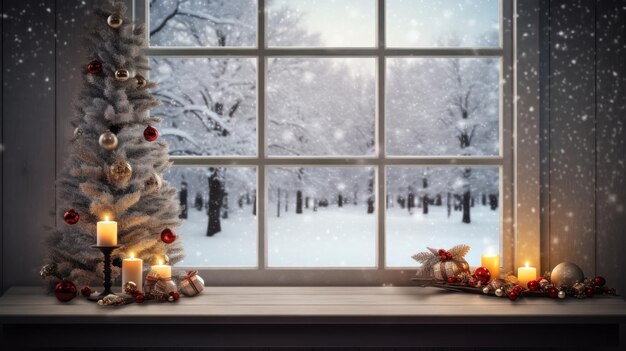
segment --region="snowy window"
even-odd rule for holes
[[[154,92],[163,104],[150,113],[163,117],[160,133],[169,144],[174,165],[165,176],[177,188],[183,226],[178,230],[188,253],[180,267],[267,269],[296,268],[368,268],[374,271],[389,271],[418,266],[410,257],[427,246],[445,249],[462,242],[470,245],[469,264],[478,266],[480,254],[487,250],[502,251],[511,222],[502,218],[511,206],[507,198],[511,168],[510,135],[503,132],[510,123],[510,75],[502,73],[510,58],[510,38],[506,36],[512,10],[495,0],[136,0],[134,16],[148,24],[151,78],[160,84]]]

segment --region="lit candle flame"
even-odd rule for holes
[[[109,217],[107,216],[105,216],[105,222],[108,222],[109,221]]]
[[[135,257],[134,253],[132,251],[129,255],[131,259],[134,259]]]
[[[529,267],[529,263],[530,262],[526,261],[525,266],[527,269]]]
[[[159,265],[163,265],[163,260],[159,259],[159,261],[158,259]]]

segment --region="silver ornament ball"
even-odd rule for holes
[[[484,287],[482,290],[484,294],[489,294],[490,290],[489,287]]]
[[[566,262],[562,262],[553,269],[551,273],[551,281],[557,288],[565,286],[573,286],[575,283],[584,281],[584,274],[581,268],[574,263]]]
[[[123,68],[121,68],[115,71],[115,79],[122,82],[127,81],[130,77],[130,73],[127,69]]]
[[[566,295],[565,291],[561,290],[558,293],[558,297],[559,299],[563,299],[567,296]]]
[[[107,19],[107,24],[112,28],[116,29],[122,26],[123,22],[123,17],[118,14],[111,14]]]
[[[115,149],[118,145],[118,139],[116,135],[110,131],[107,131],[99,136],[99,145],[104,149],[110,151]]]
[[[503,296],[504,292],[503,290],[499,288],[500,289],[496,289],[495,292],[496,296],[500,297]]]

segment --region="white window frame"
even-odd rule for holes
[[[530,10],[540,1],[534,0],[519,4],[514,0],[500,0],[500,48],[387,48],[385,44],[385,0],[377,0],[377,33],[376,48],[268,48],[266,38],[266,0],[257,0],[257,46],[253,48],[152,47],[143,49],[144,54],[153,57],[257,57],[257,155],[224,157],[208,156],[170,156],[175,166],[244,166],[255,167],[257,171],[257,212],[258,256],[257,267],[248,268],[202,267],[190,267],[209,277],[211,285],[408,285],[415,267],[398,268],[385,266],[385,216],[386,182],[385,167],[394,165],[415,166],[444,166],[459,165],[500,167],[501,256],[505,273],[527,261],[539,268],[539,145],[530,140],[538,140],[539,132],[538,127],[528,131],[528,127],[538,123],[539,102],[530,97],[524,105],[528,120],[521,120],[520,98],[512,99],[518,93],[540,85],[532,79],[518,82],[516,66],[524,65],[538,70],[538,55],[518,55],[519,40],[524,40],[529,48],[538,43],[538,28],[534,35],[521,37],[516,30],[521,21],[538,24],[538,15]],[[385,156],[385,57],[414,57],[481,57],[501,59],[500,130],[500,154],[496,156],[446,157],[418,156]],[[376,170],[377,263],[373,268],[275,268],[267,266],[266,207],[266,167],[281,166],[373,166]],[[374,156],[339,157],[309,157],[267,156],[266,133],[265,89],[267,57],[362,57],[375,58],[377,62],[377,126],[376,131],[377,151]],[[126,0],[137,23],[146,23],[149,16],[148,0]],[[526,176],[534,178],[537,182],[525,182],[522,187],[516,180]],[[525,130],[525,139],[516,139],[516,130]],[[526,192],[526,197],[517,196],[517,192]],[[525,11],[526,17],[520,18],[520,11]],[[523,217],[523,222],[516,219]]]

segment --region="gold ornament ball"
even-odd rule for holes
[[[107,131],[99,136],[99,145],[104,149],[110,151],[115,149],[118,145],[118,139],[115,134],[110,131]]]
[[[107,24],[112,28],[116,29],[122,26],[123,22],[123,17],[118,14],[111,14],[107,19]]]
[[[584,278],[584,274],[581,268],[574,263],[566,262],[562,262],[555,267],[552,271],[550,276],[551,278],[551,282],[558,288],[565,286],[572,286],[578,282],[583,282]]]
[[[115,79],[122,82],[127,81],[130,77],[130,73],[127,69],[123,68],[121,68],[115,71]]]
[[[110,182],[119,188],[125,187],[128,183],[132,175],[132,168],[130,164],[126,161],[122,160],[117,160],[109,167],[109,171],[108,176]]]
[[[160,190],[162,185],[162,180],[160,176],[155,172],[145,183],[145,192],[150,193],[156,192]]]
[[[136,80],[137,86],[138,88],[142,88],[146,86],[147,82],[147,80],[142,76],[138,74],[133,78]]]

